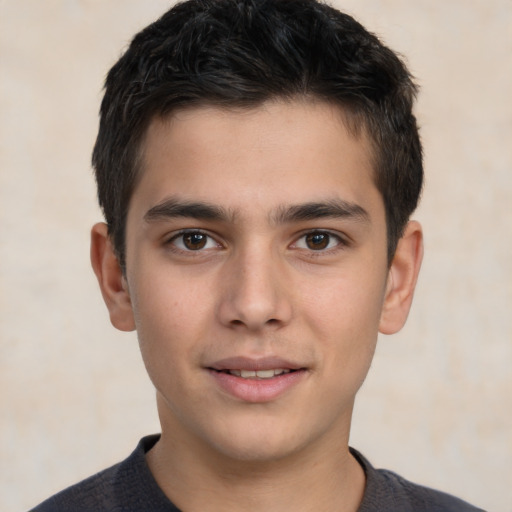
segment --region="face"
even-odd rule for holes
[[[198,452],[210,452],[240,460],[271,460],[313,449],[327,453],[338,443],[347,443],[354,396],[364,380],[372,358],[378,333],[393,287],[386,255],[386,225],[383,201],[374,183],[368,145],[364,138],[356,139],[347,133],[338,109],[323,103],[273,102],[251,110],[225,110],[204,107],[174,113],[171,119],[153,121],[145,140],[143,173],[130,202],[126,231],[126,277],[117,290],[120,307],[109,306],[113,323],[122,329],[137,328],[143,360],[157,390],[163,433],[194,446]]]

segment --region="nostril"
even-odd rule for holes
[[[274,326],[280,324],[280,320],[273,318],[270,319],[264,322],[264,325],[270,326]],[[242,320],[238,319],[235,319],[230,322],[232,326],[243,326],[247,324]]]

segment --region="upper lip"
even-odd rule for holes
[[[274,356],[270,357],[257,358],[253,358],[242,356],[237,356],[235,357],[230,357],[219,360],[207,366],[209,368],[217,371],[234,370],[249,370],[256,371],[276,369],[282,369],[297,370],[305,367],[303,365]]]

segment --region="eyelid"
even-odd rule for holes
[[[319,229],[308,229],[303,231],[294,237],[294,241],[290,244],[289,248],[307,251],[319,255],[322,253],[326,253],[351,246],[351,239],[346,235],[342,233],[328,229]],[[184,248],[177,247],[173,242],[182,236],[188,234],[200,234],[205,236],[214,242],[217,248],[224,248],[224,244],[219,241],[219,237],[206,230],[199,228],[184,228],[167,235],[164,240],[164,245],[169,246],[174,250],[186,253],[199,253],[213,249],[212,247],[195,250]],[[312,234],[325,234],[337,241],[335,246],[317,250],[304,247],[297,247],[299,241]]]
[[[166,236],[165,241],[165,245],[170,247],[174,250],[186,253],[199,253],[212,248],[203,248],[195,250],[196,251],[190,249],[178,247],[174,242],[178,239],[184,235],[189,234],[198,234],[203,235],[214,242],[219,249],[224,246],[219,242],[218,238],[207,231],[199,228],[185,228],[172,233],[171,235]]]
[[[319,254],[334,251],[337,249],[341,249],[350,245],[350,239],[345,235],[341,233],[327,229],[310,229],[299,234],[291,245],[291,247],[296,249],[308,251],[315,254]],[[312,249],[305,247],[298,247],[297,245],[299,241],[312,234],[324,234],[328,236],[337,240],[336,246],[323,249]]]

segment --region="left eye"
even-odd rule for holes
[[[208,249],[213,248],[219,245],[208,235],[204,233],[200,232],[185,232],[175,236],[171,241],[173,245],[182,250],[189,251],[198,251],[204,249]]]
[[[337,236],[327,232],[316,231],[316,232],[307,233],[303,236],[294,244],[296,248],[318,251],[329,249],[335,247],[341,243],[341,239]]]

